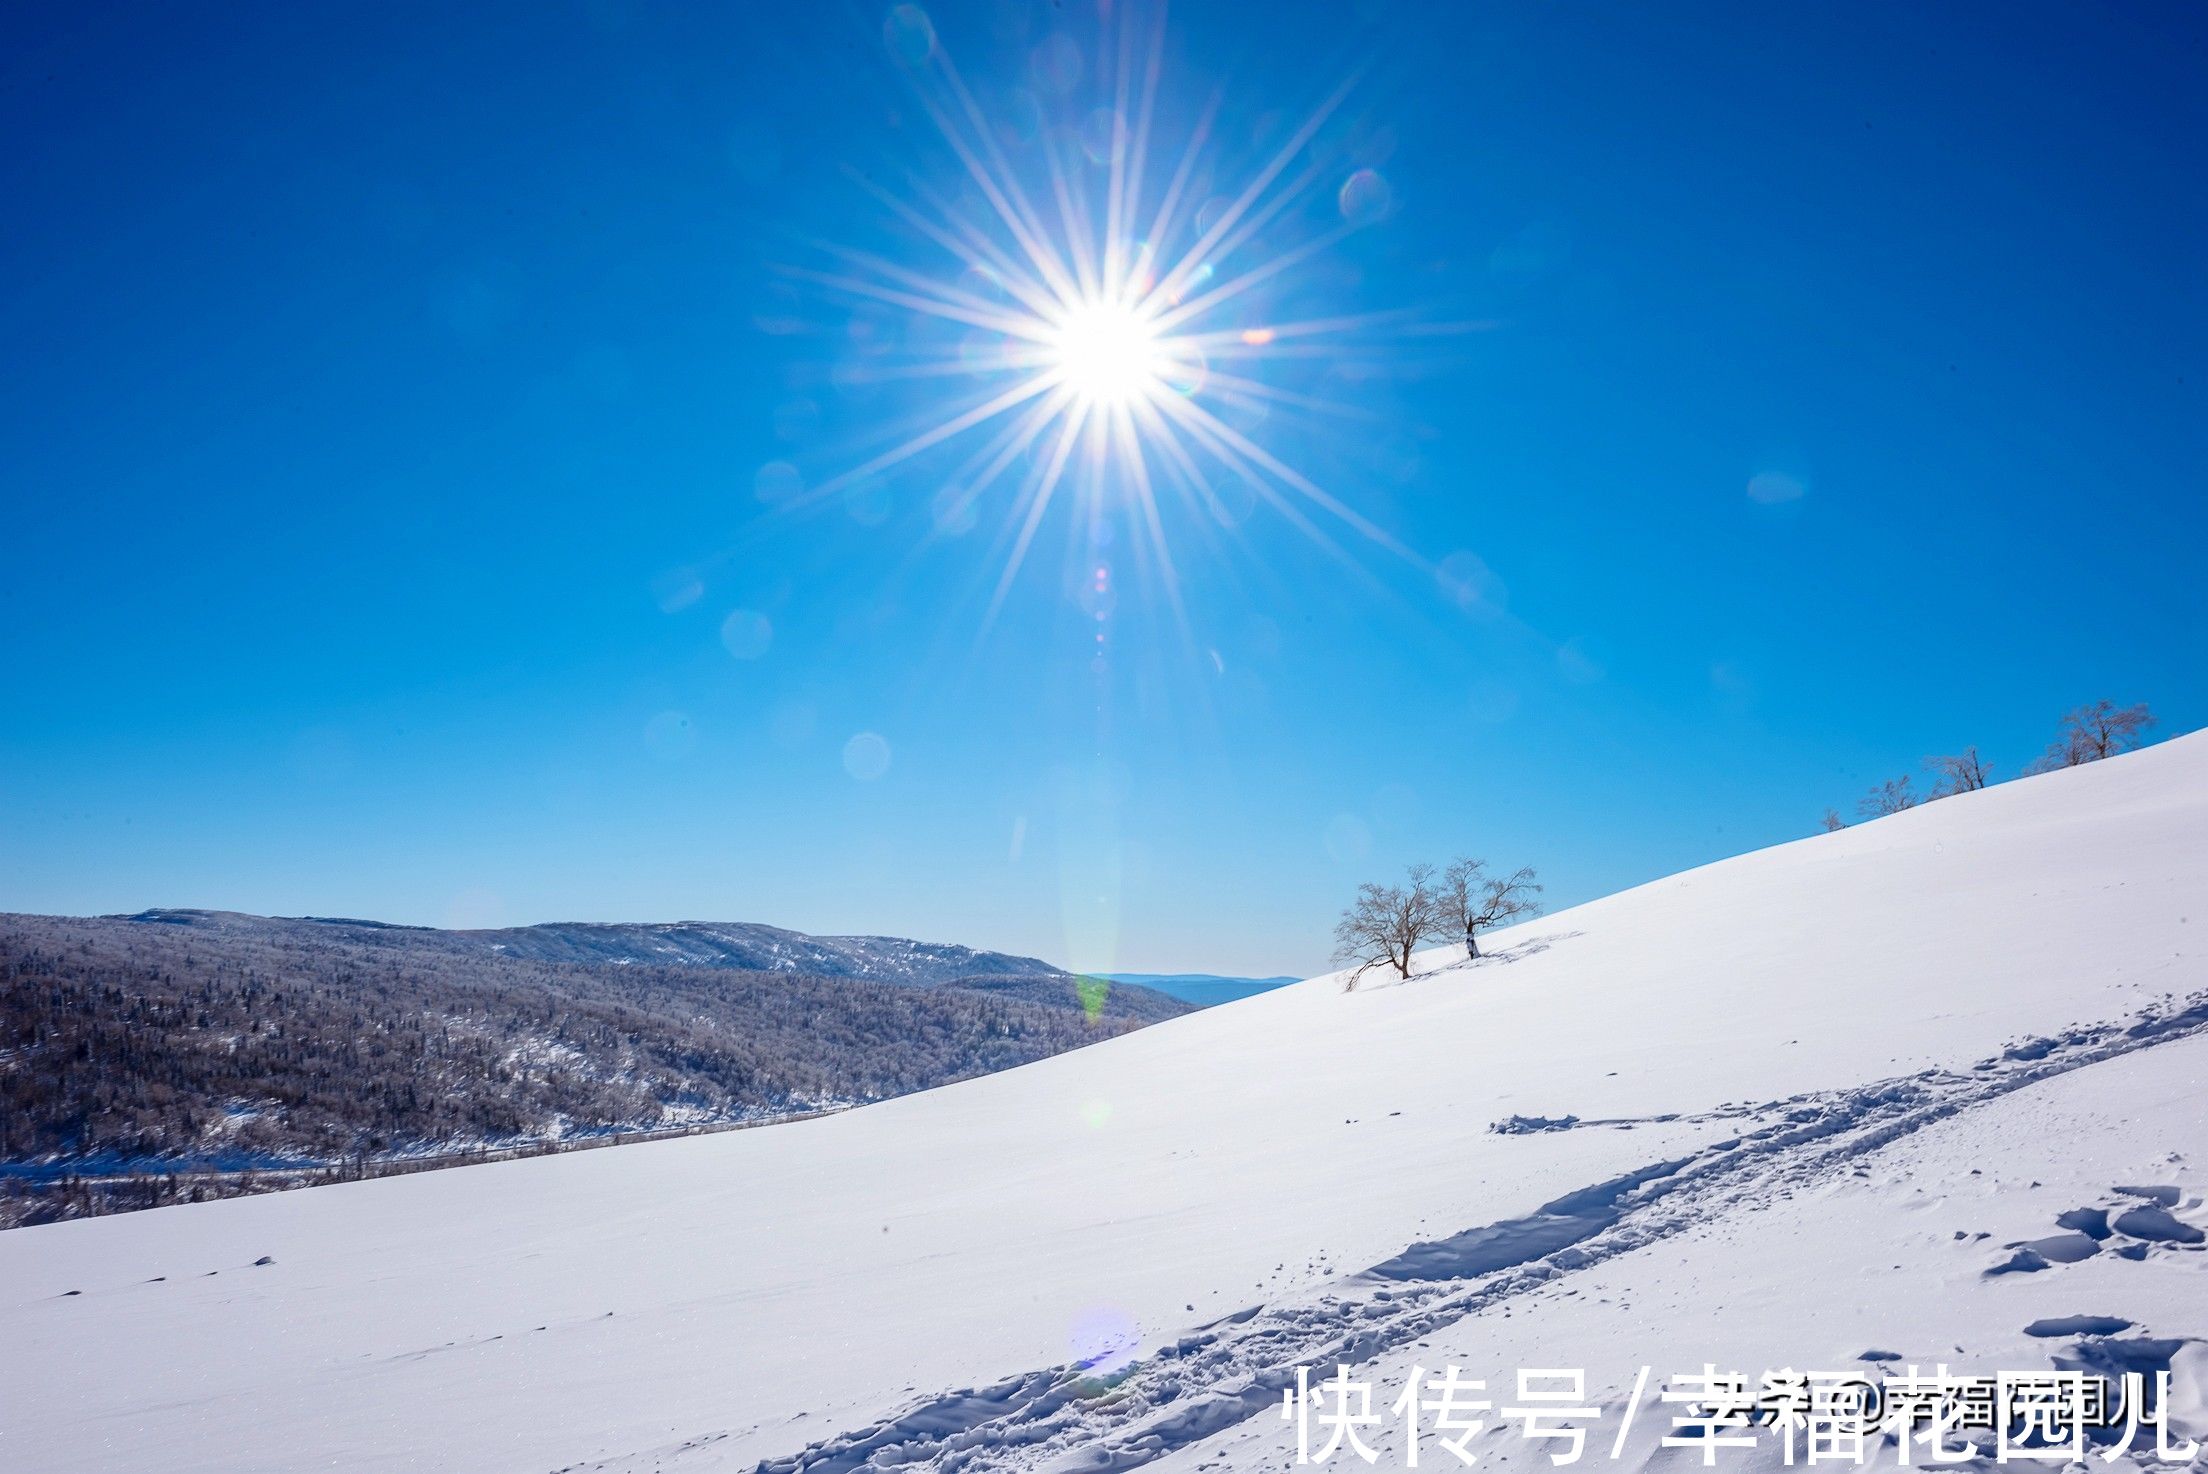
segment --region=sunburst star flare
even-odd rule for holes
[[[901,190],[865,184],[921,249],[905,259],[824,243],[828,264],[789,267],[788,275],[843,300],[941,330],[903,334],[903,346],[870,359],[866,377],[915,383],[924,406],[890,446],[834,472],[808,495],[821,500],[955,442],[974,442],[943,491],[962,515],[1000,502],[1003,561],[989,612],[1000,608],[1055,504],[1070,488],[1085,510],[1123,513],[1141,552],[1180,607],[1170,530],[1190,516],[1208,520],[1216,483],[1234,479],[1300,531],[1345,560],[1328,524],[1417,563],[1401,542],[1247,428],[1280,412],[1312,411],[1337,426],[1347,406],[1267,381],[1269,361],[1310,357],[1315,347],[1374,355],[1375,334],[1402,330],[1415,312],[1339,312],[1275,321],[1262,308],[1288,299],[1279,287],[1352,232],[1385,217],[1386,186],[1372,169],[1313,146],[1352,90],[1345,80],[1285,134],[1233,190],[1216,189],[1211,160],[1222,104],[1215,94],[1181,131],[1160,128],[1164,15],[1129,7],[1105,14],[1095,58],[1105,104],[1066,126],[1035,126],[1025,137],[982,104],[917,6],[894,10],[884,33],[924,112],[957,165],[955,194],[913,179]],[[1159,185],[1154,158],[1177,160]],[[1322,221],[1311,206],[1339,200]]]

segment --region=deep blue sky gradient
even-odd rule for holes
[[[986,633],[1000,502],[964,537],[929,536],[942,464],[925,459],[806,516],[772,516],[753,493],[759,467],[787,459],[818,480],[928,403],[842,373],[894,319],[793,291],[773,270],[846,240],[941,269],[851,178],[946,177],[874,7],[496,4],[14,8],[0,24],[0,496],[7,576],[0,580],[0,910],[87,912],[182,904],[440,923],[699,917],[967,941],[1098,969],[1314,971],[1355,881],[1463,850],[1540,867],[1560,903],[1808,832],[1875,780],[1970,741],[2013,775],[2083,699],[2151,700],[2172,732],[2208,722],[2203,515],[2208,13],[2196,6],[1341,5],[1178,8],[1168,40],[1168,118],[1225,88],[1220,165],[1231,173],[1362,58],[1371,68],[1323,147],[1384,175],[1393,207],[1266,302],[1281,311],[1402,306],[1479,330],[1401,341],[1377,378],[1306,360],[1280,371],[1367,416],[1346,426],[1282,417],[1259,433],[1430,563],[1473,553],[1498,580],[1469,612],[1423,567],[1362,547],[1349,570],[1261,508],[1233,529],[1175,524],[1192,644],[1126,555],[1100,673],[1077,539],[1055,518]],[[1077,6],[946,3],[930,8],[938,36],[986,99],[1008,97],[1054,32],[1093,37]],[[738,608],[772,623],[766,653],[733,659],[719,627]],[[855,779],[844,748],[861,731],[887,742],[888,771]],[[1280,238],[1324,224],[1325,192],[1284,218]],[[1756,476],[1791,478],[1797,499],[1751,498]]]

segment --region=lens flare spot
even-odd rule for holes
[[[848,740],[843,749],[843,763],[848,775],[862,782],[872,782],[885,775],[891,764],[891,746],[881,735],[871,732],[860,732]]]
[[[885,20],[883,31],[885,45],[895,60],[908,67],[915,67],[927,61],[937,45],[931,18],[919,6],[907,3],[892,8]]]
[[[1465,549],[1446,555],[1435,570],[1436,583],[1443,596],[1465,613],[1499,613],[1507,602],[1507,587],[1479,556]]]
[[[1087,615],[1098,621],[1108,620],[1117,609],[1118,597],[1112,586],[1107,569],[1099,567],[1075,585],[1073,596],[1076,603]]]
[[[1124,120],[1115,109],[1101,108],[1092,112],[1081,127],[1082,149],[1092,162],[1100,166],[1118,163],[1124,155],[1128,141],[1128,130]]]
[[[1766,471],[1752,477],[1747,486],[1747,494],[1750,500],[1763,505],[1777,505],[1801,499],[1806,494],[1806,487],[1800,479],[1782,472]]]
[[[804,444],[817,434],[821,419],[821,410],[816,402],[808,398],[795,398],[778,405],[774,412],[774,427],[776,438],[788,444]]]
[[[705,592],[703,583],[692,569],[675,569],[663,574],[653,582],[653,597],[663,613],[674,614],[696,603]]]
[[[728,614],[722,624],[720,634],[723,645],[733,657],[742,660],[755,660],[766,654],[773,641],[773,627],[767,616],[755,610],[737,609]]]
[[[852,484],[843,490],[842,499],[846,512],[860,525],[870,527],[880,526],[889,519],[894,509],[889,486],[885,481],[869,479]]]
[[[786,461],[770,461],[759,468],[753,479],[754,494],[758,501],[771,506],[787,502],[799,496],[804,488],[803,478],[794,465]]]
[[[1101,1019],[1111,988],[1109,979],[1087,975],[1076,977],[1075,988],[1087,1022],[1093,1025]]]
[[[936,531],[943,536],[956,537],[972,531],[978,520],[975,504],[976,496],[972,490],[956,484],[940,487],[931,499],[931,518]]]
[[[1140,1342],[1140,1330],[1128,1313],[1113,1307],[1094,1307],[1080,1314],[1072,1328],[1070,1344],[1075,1361],[1084,1369],[1094,1374],[1110,1375],[1123,1370],[1134,1361]]]
[[[1227,474],[1218,477],[1201,488],[1204,507],[1220,527],[1231,530],[1245,523],[1256,510],[1257,491],[1240,477]]]
[[[1209,373],[1209,365],[1200,347],[1196,343],[1185,341],[1172,341],[1160,345],[1158,383],[1164,388],[1185,398],[1192,398],[1202,389]]]
[[[1354,226],[1368,225],[1384,218],[1392,205],[1392,192],[1385,178],[1372,168],[1361,168],[1352,173],[1340,188],[1337,202],[1344,220]]]

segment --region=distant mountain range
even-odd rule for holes
[[[1057,1002],[1074,974],[1033,957],[886,936],[817,936],[757,923],[698,922],[638,923],[559,922],[497,929],[452,930],[336,917],[265,917],[236,912],[163,908],[108,919],[302,940],[328,939],[373,946],[406,945],[525,961],[600,966],[705,967],[855,979],[913,987],[982,987],[1001,996],[1036,997],[1040,990]],[[1150,1021],[1171,1014],[1151,1008],[1139,994],[1144,989],[1200,1007],[1229,1002],[1302,980],[1291,975],[1259,978],[1199,973],[1106,973],[1092,975],[1139,990],[1121,994],[1125,1015]]]
[[[949,985],[970,978],[1063,975],[1064,970],[1037,959],[944,944],[876,936],[819,937],[756,923],[604,923],[562,922],[499,929],[447,930],[345,918],[283,918],[204,910],[156,909],[111,919],[308,938],[318,936],[372,945],[387,945],[400,933],[411,943],[457,952],[476,952],[529,961],[597,965],[724,968],[850,978],[921,987]]]
[[[371,1175],[415,1162],[755,1121],[864,1103],[1012,1067],[1192,1011],[1192,1004],[1141,986],[1070,975],[1032,958],[882,937],[818,938],[758,924],[564,924],[472,931],[168,908],[92,919],[0,914],[0,1227],[202,1196],[224,1196],[341,1173]]]
[[[1174,974],[1130,973],[1101,974],[1114,982],[1151,989],[1200,1007],[1208,1007],[1257,995],[1304,979],[1290,975],[1256,978],[1197,973]]]
[[[411,1162],[758,1120],[872,1101],[1009,1067],[1298,980],[1197,974],[1074,975],[1033,957],[883,936],[816,936],[754,923],[559,923],[457,931],[338,917],[267,917],[227,911],[164,908],[95,919],[0,915],[0,1042],[0,1226],[392,1168]]]

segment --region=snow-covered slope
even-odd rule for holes
[[[1477,966],[1438,951],[1411,982],[1314,980],[1000,1075],[805,1124],[51,1226],[0,1235],[0,1338],[17,1364],[0,1384],[0,1465],[48,1470],[748,1469],[761,1460],[847,1470],[888,1444],[917,1467],[967,1441],[967,1465],[1109,1467],[1247,1451],[1251,1468],[1281,1463],[1268,1412],[1282,1368],[1350,1350],[1379,1369],[1490,1344],[1506,1316],[1520,1364],[1626,1361],[1705,1360],[1696,1324],[1803,1366],[1874,1332],[1908,1355],[2015,1342],[2020,1311],[2057,1273],[1980,1278],[1990,1251],[1928,1248],[1952,1230],[2034,1238],[2070,1199],[2205,1149],[2197,1098],[2208,882],[2208,738],[2194,737],[1706,867],[1502,932]],[[1733,1305],[1727,1318],[1684,1322],[1672,1303],[1731,1274],[1765,1287],[1801,1258],[1803,1223],[1823,1228],[1860,1282]],[[2201,1259],[2172,1251],[2125,1267],[2155,1278],[2158,1330],[2208,1334]],[[2046,1181],[2028,1196],[1989,1197],[1950,1165],[1977,1150],[2000,1154],[1998,1182]],[[1134,1364],[1110,1396],[1087,1397],[1055,1370],[1074,1360]],[[2183,1163],[2160,1166],[2188,1215],[2204,1183]],[[1510,1117],[1578,1122],[1561,1130],[1495,1132]],[[1920,1280],[1868,1278],[1880,1264],[1915,1264]],[[2137,1131],[2098,1150],[2106,1119]]]
[[[1701,1455],[1661,1448],[1690,1410],[1661,1400],[1662,1382],[1712,1365],[1750,1378],[1783,1368],[1877,1375],[2048,1370],[2058,1365],[2104,1372],[2169,1368],[2173,1429],[2183,1437],[2208,1438],[2208,1256],[2200,1242],[2208,1156],[2208,1037],[2196,1034],[2044,1078],[1949,1116],[1919,1107],[1908,1131],[1874,1147],[1878,1133],[1683,1189],[1656,1215],[1677,1220],[1612,1258],[1543,1279],[1534,1267],[1451,1288],[1460,1303],[1426,1312],[1416,1340],[1397,1339],[1358,1369],[1376,1410],[1393,1407],[1414,1370],[1459,1366],[1511,1404],[1519,1368],[1579,1367],[1600,1417],[1588,1420],[1588,1463],[1698,1468]],[[1295,1435],[1267,1403],[1266,1413],[1162,1446],[1154,1474],[1183,1474],[1201,1468],[1286,1469],[1296,1461]],[[1474,1443],[1482,1468],[1540,1474],[1552,1449],[1497,1417]],[[1355,1288],[1299,1309],[1341,1328],[1385,1329],[1389,1319]],[[1775,1472],[1785,1467],[1783,1435],[1767,1431],[1753,1451],[1726,1451],[1725,1467]],[[1402,1468],[1407,1439],[1394,1418],[1366,1432],[1384,1468]],[[1126,1446],[1126,1432],[1094,1426],[1084,1430],[1090,1446]],[[1631,1396],[1643,1365],[1652,1370],[1637,1404]],[[2134,1447],[2155,1447],[2151,1430]]]

